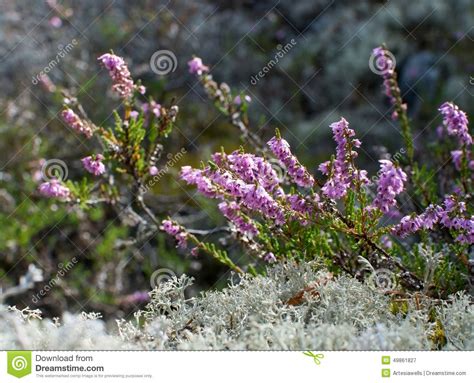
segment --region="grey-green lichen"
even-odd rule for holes
[[[403,310],[393,310],[393,298],[353,278],[345,276],[333,277],[325,271],[314,271],[311,265],[297,265],[288,263],[269,269],[266,276],[246,277],[236,282],[230,281],[228,287],[221,291],[209,291],[197,297],[186,298],[185,290],[193,283],[189,277],[183,276],[164,282],[151,292],[151,301],[145,310],[136,313],[133,321],[119,320],[117,329],[109,328],[94,314],[75,317],[66,314],[61,321],[39,320],[36,312],[14,310],[0,313],[0,349],[24,348],[41,349],[134,349],[157,350],[409,350],[474,350],[474,311],[469,297],[461,292],[444,301],[408,297],[403,299]]]

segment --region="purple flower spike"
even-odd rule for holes
[[[446,102],[440,106],[439,110],[443,116],[443,124],[446,128],[447,132],[450,136],[456,136],[461,144],[468,146],[473,144],[473,140],[471,135],[469,134],[468,125],[468,120],[466,114],[456,105],[450,102]]]
[[[336,159],[332,162],[324,162],[319,166],[319,170],[325,174],[330,176],[322,188],[323,195],[336,200],[345,196],[348,190],[351,185],[352,181],[357,180],[365,184],[369,182],[366,175],[366,171],[357,171],[352,164],[358,154],[353,149],[361,146],[360,140],[354,139],[355,131],[349,128],[349,124],[343,117],[337,122],[331,124],[334,139],[337,145],[336,150]]]
[[[314,184],[314,179],[309,173],[304,166],[300,164],[296,157],[291,152],[289,143],[285,140],[279,137],[274,137],[267,143],[270,148],[275,156],[284,164],[287,169],[288,174],[291,178],[298,186],[307,188],[311,188]]]
[[[377,195],[373,203],[374,206],[378,208],[384,213],[388,213],[396,204],[396,196],[404,190],[404,183],[407,179],[407,175],[400,168],[395,166],[390,160],[380,160],[381,166],[380,175],[377,188]]]
[[[93,133],[91,127],[87,123],[83,121],[76,115],[72,109],[69,108],[62,110],[61,115],[63,119],[72,129],[81,134],[83,134],[88,138],[92,137]]]
[[[168,219],[162,221],[162,226],[161,224],[160,229],[164,231],[171,236],[175,237],[178,243],[178,247],[183,248],[183,249],[187,247],[187,240],[189,235],[188,234],[180,225],[173,221]]]
[[[111,54],[105,54],[97,58],[102,64],[109,72],[109,74],[113,81],[112,89],[123,99],[128,99],[132,94],[135,88],[134,83],[132,79],[128,68],[125,62],[121,57]],[[140,92],[145,90],[144,89],[139,89]]]

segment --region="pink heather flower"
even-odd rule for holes
[[[434,225],[438,223],[444,212],[442,207],[437,205],[430,204],[425,211],[425,212],[420,215],[420,216],[422,220],[422,227],[425,229],[429,230],[433,229]]]
[[[448,229],[456,230],[459,234],[455,241],[466,244],[474,244],[474,216],[467,217],[465,216],[466,210],[466,205],[464,201],[459,201],[457,197],[453,195],[445,197],[444,204],[444,210],[440,215],[440,223]]]
[[[277,260],[275,256],[272,252],[267,253],[263,258],[264,260],[265,261],[269,263],[273,263],[277,261]]]
[[[395,64],[385,48],[380,46],[373,49],[372,53],[375,59],[375,70],[383,76],[384,80],[385,95],[389,98],[392,104],[396,103],[394,97],[392,94],[392,87],[390,81],[394,74]]]
[[[313,204],[310,203],[304,198],[299,195],[295,194],[291,194],[287,196],[287,201],[289,202],[292,209],[293,210],[300,213],[306,214],[310,215],[313,211]]]
[[[60,198],[67,199],[70,195],[70,190],[66,186],[62,185],[60,181],[56,179],[53,179],[49,181],[42,183],[39,187],[39,192],[44,196],[50,198]]]
[[[322,174],[328,176],[331,168],[331,161],[326,161],[322,163],[321,163],[318,168]]]
[[[287,169],[288,174],[293,181],[300,187],[311,188],[314,184],[314,179],[309,173],[303,165],[301,165],[297,159],[291,152],[289,143],[285,140],[279,137],[274,137],[267,143],[270,148],[275,156],[284,164]]]
[[[199,249],[198,247],[194,247],[191,251],[190,254],[194,257],[198,257],[199,253]]]
[[[87,123],[82,121],[74,112],[72,109],[69,108],[62,110],[61,115],[64,120],[71,128],[79,133],[84,134],[88,138],[92,137],[93,133],[91,127]]]
[[[202,73],[207,72],[209,71],[209,67],[204,65],[203,64],[202,59],[198,57],[194,57],[193,59],[188,62],[189,72],[192,74],[202,75]]]
[[[226,167],[234,173],[236,173],[241,179],[247,183],[259,183],[270,193],[279,194],[281,191],[279,185],[278,175],[270,163],[263,158],[252,154],[242,153],[239,151],[235,151],[229,155],[222,156],[222,153],[215,153],[212,158],[218,162],[221,161],[221,167]]]
[[[384,47],[380,46],[373,49],[372,53],[375,57],[375,69],[380,72],[384,75],[389,75],[394,74],[395,64],[391,58],[387,53],[387,51]]]
[[[180,177],[189,184],[197,187],[198,191],[207,197],[213,198],[217,198],[219,194],[217,190],[216,186],[214,186],[209,178],[203,175],[203,171],[201,170],[194,169],[189,166],[183,166],[181,170]]]
[[[98,155],[94,155],[83,158],[81,161],[86,170],[90,173],[96,176],[102,175],[106,170],[105,165],[101,161],[105,158],[100,154],[96,154]]]
[[[146,87],[142,85],[140,85],[137,89],[140,94],[144,95],[146,92]]]
[[[139,112],[135,110],[134,110],[130,112],[130,117],[133,119],[135,119],[139,116]]]
[[[234,201],[230,202],[222,202],[218,205],[219,209],[222,213],[235,227],[238,231],[247,236],[251,238],[259,234],[259,232],[257,228],[251,219],[245,219],[240,213],[241,210],[239,205]]]
[[[60,28],[62,25],[62,19],[57,16],[53,16],[49,21],[49,25],[55,28]]]
[[[422,228],[422,221],[420,217],[414,216],[404,216],[401,220],[399,224],[392,229],[392,233],[396,235],[401,237],[405,237],[408,235],[416,232]]]
[[[177,241],[177,246],[180,248],[185,249],[187,246],[188,233],[184,232],[179,232],[175,237],[175,238]]]
[[[396,82],[395,66],[396,64],[393,55],[386,49],[382,46],[373,49],[372,53],[374,57],[374,66],[373,71],[378,74],[382,75],[385,95],[389,98],[391,105],[396,105],[397,101],[397,93],[399,98],[400,91]],[[395,120],[399,118],[398,113],[396,109],[392,114],[392,119]],[[407,107],[407,104],[402,104],[401,108],[406,111]]]
[[[102,54],[98,59],[107,70],[108,70],[113,82],[112,89],[119,94],[120,97],[124,99],[128,99],[132,94],[135,87],[128,68],[125,62],[121,57],[111,54]]]
[[[174,236],[178,234],[181,231],[181,227],[173,221],[169,220],[163,220],[160,229],[164,231],[168,234],[172,236]]]
[[[468,124],[468,120],[466,114],[456,105],[450,102],[446,102],[440,106],[439,110],[443,116],[443,124],[446,128],[447,131],[450,136],[456,136],[461,144],[467,146],[473,144],[473,140],[471,135],[469,133]]]
[[[181,169],[181,178],[189,184],[193,184],[197,186],[198,190],[205,195],[212,198],[223,198],[224,195],[235,199],[245,207],[250,210],[261,214],[266,218],[274,220],[277,225],[281,225],[285,222],[283,209],[280,206],[264,187],[260,184],[248,183],[240,178],[236,178],[230,171],[222,169],[212,170],[209,167],[204,170],[197,170],[186,166]]]
[[[349,128],[349,124],[343,117],[337,122],[330,124],[333,132],[333,136],[337,144],[336,151],[336,159],[332,162],[324,162],[319,166],[319,170],[328,175],[329,177],[322,189],[324,195],[332,199],[339,199],[345,196],[349,187],[351,186],[352,181],[357,180],[364,184],[370,183],[365,170],[359,171],[351,164],[358,154],[353,149],[361,146],[360,140],[352,138],[355,136],[355,131]]]
[[[378,208],[384,213],[389,212],[391,208],[396,205],[396,196],[404,190],[404,183],[407,179],[407,176],[402,169],[396,166],[390,160],[380,160],[381,166],[380,175],[377,187],[377,195],[373,203],[374,206]]]
[[[244,205],[251,210],[256,212],[260,212],[265,217],[275,221],[275,225],[283,225],[285,222],[284,214],[283,210],[278,204],[268,193],[262,186],[258,185],[246,185],[244,189],[244,194],[241,200]]]
[[[398,235],[403,237],[416,232],[422,229],[429,230],[433,229],[435,224],[439,224],[450,230],[457,231],[456,241],[465,244],[474,244],[474,216],[468,217],[465,216],[466,210],[466,206],[464,202],[460,201],[453,195],[446,197],[442,206],[436,205],[430,205],[420,216],[409,216],[403,217],[399,224],[392,229],[393,234]]]
[[[286,198],[291,208],[294,212],[300,214],[294,214],[293,218],[299,221],[304,227],[310,223],[309,217],[314,213],[316,207],[320,207],[319,200],[319,195],[315,194],[312,198],[308,197],[305,198],[297,194],[289,194]],[[308,219],[304,218],[308,216]]]
[[[234,98],[233,103],[238,106],[242,104],[241,96],[239,95],[238,95]],[[250,96],[246,95],[245,94],[244,99],[246,103],[250,103],[252,100]]]
[[[163,220],[160,229],[164,231],[171,236],[175,237],[178,243],[178,247],[182,248],[186,248],[187,246],[188,233],[178,224],[175,222],[171,220]]]
[[[154,176],[158,174],[159,172],[158,168],[155,166],[151,166],[149,169],[149,174],[152,176]]]

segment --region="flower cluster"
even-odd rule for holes
[[[112,54],[107,53],[100,56],[98,59],[102,64],[108,71],[113,81],[112,89],[119,94],[120,97],[124,99],[128,99],[132,94],[135,88],[130,72],[123,58]],[[141,87],[140,92],[144,93],[145,89]]]
[[[455,167],[458,171],[462,171],[464,159],[466,160],[467,168],[474,171],[474,160],[470,148],[473,143],[473,139],[469,132],[467,116],[464,111],[460,110],[458,106],[450,102],[444,102],[439,109],[443,117],[443,124],[449,136],[454,136],[457,138],[460,145],[459,149],[451,151],[451,156]]]
[[[460,200],[454,195],[450,195],[445,198],[442,206],[438,205],[430,205],[421,215],[416,215],[406,216],[402,218],[400,223],[392,229],[394,234],[403,237],[421,230],[432,230],[437,223],[448,229],[454,230],[457,234],[455,240],[458,242],[466,244],[474,244],[474,216],[470,217],[466,216],[466,203]]]
[[[212,157],[213,161],[219,166],[226,166],[234,173],[247,183],[253,183],[258,182],[268,191],[277,196],[282,193],[279,183],[278,175],[270,163],[263,158],[250,154],[244,153],[240,151],[236,151],[228,155],[221,153],[215,153]]]
[[[337,144],[336,153],[336,157],[334,161],[328,161],[323,163],[319,166],[319,170],[324,174],[330,176],[322,188],[323,194],[329,198],[337,200],[345,196],[349,188],[355,179],[363,183],[368,183],[367,174],[364,170],[358,171],[355,167],[353,163],[358,154],[352,148],[359,148],[361,144],[360,140],[352,138],[355,136],[354,130],[349,128],[349,124],[343,117],[341,120],[330,125],[332,129],[334,138]]]
[[[278,135],[269,140],[268,145],[273,153],[285,166],[287,170],[288,174],[292,179],[294,183],[301,187],[310,188],[314,185],[314,179],[309,173],[304,166],[301,165],[295,156],[291,153],[290,146],[287,141],[283,139]]]
[[[319,195],[315,194],[311,196],[303,197],[298,194],[288,194],[286,197],[286,201],[288,202],[290,207],[292,211],[300,213],[299,220],[300,218],[300,223],[304,226],[308,225],[310,222],[309,218],[319,209],[321,208],[319,201]]]
[[[209,67],[203,64],[202,59],[198,57],[194,57],[193,59],[188,62],[189,72],[192,74],[202,75],[204,73],[209,71]]]
[[[237,231],[249,238],[253,238],[259,234],[258,223],[250,216],[259,215],[272,225],[281,226],[289,220],[298,220],[302,226],[307,225],[319,206],[319,197],[314,191],[306,197],[299,194],[286,194],[282,187],[278,174],[269,161],[264,158],[238,150],[228,154],[221,152],[213,154],[211,163],[203,169],[194,169],[188,166],[182,167],[181,178],[189,184],[195,185],[200,192],[208,197],[224,200],[218,205],[221,211]],[[311,187],[314,183],[313,178],[291,153],[288,143],[277,135],[267,143],[277,158],[288,167],[288,173],[295,184],[299,186]]]
[[[64,120],[72,129],[81,134],[83,134],[88,138],[92,137],[93,133],[92,129],[88,123],[81,120],[79,116],[70,108],[65,108],[61,113],[61,115]]]
[[[82,159],[81,161],[85,169],[90,173],[96,176],[102,175],[106,170],[105,166],[102,162],[104,158],[102,154],[96,154],[98,155],[89,156]]]
[[[226,218],[234,225],[238,232],[244,234],[250,238],[257,236],[259,232],[254,221],[242,214],[240,206],[234,201],[228,202],[225,201],[218,204],[219,209]]]
[[[396,80],[395,63],[394,58],[390,52],[383,46],[380,46],[373,49],[372,53],[375,59],[376,66],[375,70],[382,75],[385,94],[389,99],[391,105],[395,106],[395,109],[392,114],[392,119],[395,120],[399,117],[399,111],[406,111],[407,106],[401,102],[400,91]],[[398,106],[401,110],[396,110]]]
[[[450,102],[445,102],[440,106],[439,110],[443,116],[443,123],[449,135],[457,137],[460,143],[461,144],[467,146],[472,145],[473,141],[472,137],[469,133],[468,126],[468,120],[466,115],[463,111],[458,108],[458,106]]]
[[[276,199],[276,195],[280,192],[272,178],[266,178],[265,174],[270,174],[273,170],[262,158],[258,158],[254,161],[249,157],[239,152],[235,152],[228,156],[218,153],[212,158],[220,163],[216,168],[209,166],[202,170],[193,169],[187,166],[183,167],[181,173],[181,178],[189,184],[196,185],[199,191],[205,195],[212,198],[227,199],[250,211],[262,214],[265,218],[273,220],[278,225],[282,225],[285,221],[283,208]],[[236,221],[235,215],[239,212],[233,208],[232,221],[238,228],[242,225]],[[226,212],[230,216],[229,206],[223,205]],[[276,179],[276,175],[272,174],[273,179]],[[230,156],[231,160],[227,160]]]
[[[400,167],[396,166],[389,160],[380,160],[381,165],[380,174],[377,186],[377,194],[375,199],[373,202],[373,206],[377,207],[384,213],[388,213],[391,208],[396,205],[396,196],[404,191],[404,184],[407,180],[407,175]]]
[[[178,247],[182,248],[186,248],[187,246],[187,242],[189,234],[178,224],[171,220],[167,219],[162,221],[162,226],[161,224],[160,229],[164,231],[168,234],[172,236],[177,240],[178,246]]]
[[[39,192],[44,196],[50,198],[56,198],[67,199],[70,195],[70,190],[65,186],[57,179],[50,179],[52,180],[42,183],[39,187]]]

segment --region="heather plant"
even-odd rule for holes
[[[158,220],[145,203],[143,197],[149,189],[155,185],[160,178],[157,168],[163,149],[162,143],[171,131],[178,113],[178,108],[175,104],[168,108],[159,104],[151,97],[146,97],[146,89],[139,81],[135,83],[123,58],[108,52],[98,58],[100,65],[107,70],[112,82],[112,91],[122,101],[119,109],[113,111],[114,123],[111,127],[97,126],[88,117],[84,109],[78,100],[65,91],[64,104],[61,116],[65,123],[74,131],[88,139],[97,139],[99,150],[81,159],[85,175],[81,181],[64,180],[64,169],[46,168],[48,172],[46,181],[40,184],[38,190],[45,197],[58,199],[86,210],[92,206],[102,203],[112,205],[136,222],[139,228],[136,240],[128,245],[147,240],[156,231]]]
[[[218,200],[218,208],[230,225],[226,229],[256,261],[241,266],[224,250],[200,237],[214,231],[187,229],[173,219],[166,219],[160,222],[143,198],[160,172],[157,162],[162,151],[161,140],[170,133],[178,111],[177,106],[163,107],[150,98],[146,102],[139,99],[147,92],[143,85],[134,82],[124,60],[113,54],[104,54],[98,58],[112,79],[112,89],[122,101],[122,115],[115,111],[115,127],[109,128],[97,127],[90,121],[79,103],[72,97],[66,97],[62,117],[70,127],[87,138],[98,137],[103,153],[95,153],[82,159],[83,168],[98,182],[92,183],[86,179],[79,183],[52,178],[38,187],[41,194],[77,204],[86,209],[89,204],[103,202],[123,206],[138,220],[140,229],[134,244],[152,238],[158,227],[176,239],[180,248],[189,249],[192,256],[207,253],[239,274],[263,272],[262,264],[297,260],[301,262],[324,260],[326,268],[336,273],[346,272],[361,279],[376,275],[378,271],[385,270],[392,274],[396,285],[442,297],[468,286],[472,275],[469,253],[474,240],[472,209],[470,205],[473,161],[471,152],[472,138],[469,132],[466,114],[450,101],[441,105],[442,124],[438,133],[454,137],[455,150],[451,150],[452,166],[458,177],[446,178],[445,174],[418,164],[406,106],[403,102],[398,84],[394,58],[383,45],[373,50],[374,59],[393,109],[392,118],[398,121],[405,141],[404,155],[381,159],[379,173],[370,179],[367,171],[358,167],[357,159],[362,143],[344,117],[330,125],[336,146],[334,156],[319,165],[320,177],[315,177],[297,158],[279,131],[264,145],[259,137],[252,131],[247,113],[251,98],[246,94],[233,92],[227,84],[215,82],[208,67],[198,56],[188,62],[190,73],[196,75],[214,104],[240,131],[245,144],[255,149],[257,154],[247,153],[243,147],[228,154],[223,149],[213,155],[210,161],[199,169],[183,166],[180,177],[190,185],[194,185],[205,197]],[[442,254],[435,263],[428,263],[421,250],[427,246]],[[443,178],[441,191],[436,186],[433,177]],[[416,239],[399,240],[411,235]]]
[[[219,201],[218,208],[227,220],[233,237],[242,244],[242,248],[258,261],[242,267],[233,262],[225,251],[201,240],[171,218],[162,222],[161,229],[177,239],[179,248],[190,248],[192,256],[206,251],[238,273],[250,272],[256,274],[260,264],[296,260],[304,262],[324,260],[327,268],[337,273],[346,272],[362,279],[375,270],[387,269],[404,289],[423,291],[436,296],[443,296],[469,286],[472,278],[472,265],[469,259],[474,241],[474,219],[472,208],[473,177],[472,142],[466,114],[450,101],[440,106],[442,121],[438,134],[453,137],[452,161],[441,170],[429,168],[437,161],[417,154],[411,129],[406,106],[401,97],[393,56],[382,45],[373,51],[376,66],[383,77],[385,92],[393,106],[392,118],[398,121],[405,141],[404,155],[381,159],[379,172],[372,179],[357,163],[358,149],[363,145],[344,117],[330,125],[336,145],[336,154],[318,167],[324,177],[315,177],[292,153],[288,143],[278,131],[267,143],[268,148],[261,147],[251,131],[246,113],[249,99],[242,94],[234,96],[227,84],[217,84],[200,58],[196,57],[189,62],[189,71],[197,76],[218,109],[240,128],[246,142],[255,148],[258,154],[248,153],[242,148],[231,153],[218,152],[201,168],[182,167],[181,177],[187,184],[194,185],[203,196]],[[428,262],[419,249],[428,246],[443,254],[435,264]],[[443,156],[447,145],[438,145],[438,155]],[[434,275],[429,282],[422,277],[426,274]]]

